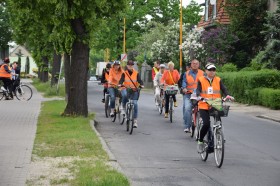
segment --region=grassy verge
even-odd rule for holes
[[[39,92],[43,92],[45,97],[50,97],[54,96],[65,97],[65,86],[64,82],[60,82],[60,83],[57,91],[57,86],[53,86],[52,88],[50,82],[48,82],[44,83],[39,81],[39,79],[32,79],[33,81],[33,83],[32,83]]]
[[[40,115],[38,119],[37,131],[32,156],[32,163],[37,164],[36,168],[33,171],[31,165],[31,171],[35,174],[28,179],[27,185],[76,185],[109,186],[118,185],[124,186],[129,185],[128,179],[112,168],[108,162],[108,157],[95,133],[93,132],[89,123],[93,116],[88,118],[80,117],[71,118],[69,117],[62,117],[60,114],[65,107],[65,101],[55,101],[43,102]]]

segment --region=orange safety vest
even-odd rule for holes
[[[137,83],[137,78],[138,72],[135,70],[134,69],[131,75],[130,75],[127,69],[125,72],[125,75],[124,86],[128,88],[137,88],[139,85],[138,81]],[[134,86],[135,84],[136,86],[136,87]]]
[[[6,72],[5,68],[4,67],[4,66],[8,66],[8,69],[11,70],[10,66],[6,64],[3,64],[0,68],[0,77],[5,78],[10,78],[11,80],[12,75],[10,73]]]
[[[197,85],[198,79],[204,75],[204,72],[203,71],[199,69],[196,76],[196,79],[193,79],[193,76],[188,73],[191,71],[187,71],[186,74],[187,88],[186,86],[187,92],[188,93],[193,93],[193,90],[197,88]]]
[[[209,80],[206,77],[202,76],[204,77],[200,77],[199,80],[201,83],[201,88],[202,88],[200,96],[204,98],[212,99],[221,98],[220,89],[220,78],[215,76],[210,84]],[[198,104],[199,109],[202,109],[209,110],[209,106],[206,102],[200,101]],[[208,94],[208,88],[212,86],[213,94]]]
[[[112,67],[109,72],[108,82],[108,86],[111,87],[116,87],[118,85],[122,75],[123,74],[123,70],[121,68],[121,71],[115,71],[114,67],[113,69]]]
[[[178,71],[174,69],[171,73],[170,70],[165,70],[165,72],[163,74],[161,79],[161,83],[164,83],[168,85],[172,85],[177,84],[180,77],[179,73]]]

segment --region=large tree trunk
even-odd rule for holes
[[[51,86],[57,85],[59,76],[61,64],[61,55],[56,53],[56,52],[54,49],[53,60],[52,73],[51,82]]]
[[[89,45],[82,42],[83,36],[87,36],[87,34],[81,19],[75,19],[71,21],[72,27],[77,36],[74,42],[72,47],[71,60],[71,64],[69,80],[69,87],[68,102],[63,115],[78,115],[88,117],[87,92],[87,76],[89,65]]]
[[[68,99],[69,95],[68,97],[70,90],[69,80],[70,74],[71,64],[70,55],[66,53],[64,55],[64,67],[65,83],[65,94],[66,92],[65,99],[67,103],[68,101]]]

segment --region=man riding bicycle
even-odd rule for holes
[[[0,68],[0,80],[2,80],[4,84],[4,88],[7,90],[9,90],[10,98],[7,97],[6,99],[13,99],[13,95],[12,90],[13,90],[12,79],[12,75],[16,75],[12,72],[12,70],[9,65],[10,61],[9,58],[5,58],[3,63]]]
[[[198,97],[199,96],[200,96],[205,99],[221,99],[221,96],[220,91],[222,91],[224,95],[227,95],[225,99],[232,99],[223,83],[222,82],[220,78],[215,75],[216,73],[216,69],[215,65],[210,63],[206,65],[205,70],[206,68],[206,76],[203,76],[199,78],[196,92]],[[210,106],[205,102],[201,100],[202,101],[199,101],[198,105],[200,116],[201,117],[203,121],[203,125],[200,131],[200,136],[199,136],[197,149],[199,153],[202,153],[204,149],[204,145],[203,140],[208,131],[210,127],[210,117],[209,112]]]
[[[192,118],[191,119],[192,110],[192,103],[190,99],[191,98],[191,94],[195,91],[197,87],[197,83],[199,78],[204,75],[204,72],[203,71],[199,69],[199,62],[197,59],[193,59],[191,63],[191,68],[185,73],[184,73],[182,85],[183,91],[183,110],[184,128],[184,132],[188,133],[189,131],[190,133]]]
[[[165,70],[165,65],[163,64],[160,65],[160,69],[159,71],[155,76],[154,80],[153,80],[155,91],[155,95],[156,103],[157,107],[159,105],[161,100],[160,99],[160,90],[161,92],[160,85],[160,81]]]
[[[103,97],[102,101],[104,104],[105,100],[105,95],[108,91],[108,85],[109,73],[111,66],[110,62],[109,64],[108,62],[106,65],[106,69],[105,67],[102,72],[101,83],[102,83],[104,87],[103,92]]]
[[[134,107],[134,122],[133,127],[136,128],[138,127],[137,123],[138,111],[138,106],[137,101],[138,103],[139,93],[138,88],[141,86],[143,89],[143,81],[142,81],[139,73],[133,68],[134,62],[131,60],[130,59],[127,63],[127,69],[123,74],[120,81],[119,82],[120,86],[124,86],[126,88],[121,91],[122,97],[122,101],[123,111],[125,110],[126,104],[128,101],[128,94],[131,94],[129,95],[133,101]]]
[[[161,80],[161,84],[166,85],[173,85],[177,84],[180,77],[179,72],[175,69],[174,68],[174,64],[171,60],[168,64],[168,70],[165,70],[165,71],[162,76]],[[165,113],[164,117],[167,118],[168,118],[169,100],[169,95],[165,94]],[[176,100],[176,95],[172,95],[172,96],[174,103],[174,107],[176,107],[178,106]]]
[[[114,61],[113,63],[113,67],[111,68],[109,72],[108,83],[108,91],[110,95],[110,106],[111,110],[110,115],[112,117],[114,116],[115,104],[116,94],[118,90],[119,89],[118,84],[124,72],[121,67],[120,65],[120,61]]]

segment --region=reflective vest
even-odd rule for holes
[[[155,67],[153,67],[155,73],[156,75],[159,70]]]
[[[0,77],[5,78],[10,78],[11,80],[12,75],[10,73],[6,72],[5,68],[3,67],[6,66],[7,66],[10,71],[12,69],[8,66],[10,65],[4,64],[2,66],[1,64],[0,71]]]
[[[139,85],[138,81],[137,83],[137,78],[138,72],[135,70],[134,69],[131,75],[130,75],[127,69],[125,72],[125,75],[124,86],[128,88],[128,87],[131,88],[137,88]],[[136,86],[136,87],[134,86],[135,84]]]
[[[220,78],[215,76],[210,84],[209,80],[204,76],[202,77],[200,77],[199,80],[201,83],[201,92],[200,96],[204,98],[212,99],[221,98],[220,89]],[[198,104],[199,109],[202,109],[209,110],[209,106],[206,102],[200,101]],[[209,86],[212,91],[212,93],[209,94]]]
[[[122,75],[123,74],[123,70],[122,69],[119,71],[115,71],[114,67],[113,69],[112,67],[109,72],[108,82],[108,86],[111,87],[116,87],[118,85]]]
[[[187,92],[188,93],[193,93],[193,89],[194,91],[197,87],[198,79],[204,75],[204,72],[202,70],[198,70],[198,71],[196,75],[196,79],[194,79],[192,75],[188,74],[191,72],[189,71],[187,71],[186,74],[187,88],[186,86]]]

